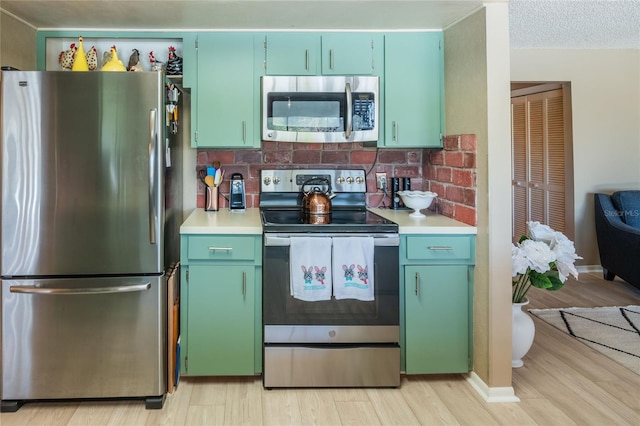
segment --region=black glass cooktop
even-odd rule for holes
[[[398,225],[395,223],[367,210],[334,210],[329,216],[313,216],[305,215],[301,210],[261,210],[263,228],[265,232],[338,232],[379,233],[398,232]]]

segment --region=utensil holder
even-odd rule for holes
[[[205,189],[205,208],[204,206],[205,211],[219,211],[218,194],[218,187],[207,186]]]

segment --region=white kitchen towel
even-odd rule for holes
[[[336,299],[355,299],[363,301],[370,301],[374,300],[374,275],[373,271],[374,263],[374,237],[333,237],[333,275],[334,287],[333,292]]]
[[[331,238],[319,237],[290,237],[290,293],[294,298],[305,301],[311,301],[330,300],[332,293],[331,264],[331,248],[332,242]]]

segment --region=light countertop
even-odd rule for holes
[[[258,235],[262,234],[262,226],[260,214],[258,208],[249,208],[244,211],[230,211],[227,207],[216,211],[206,211],[201,208],[196,208],[189,216],[181,226],[180,229],[180,234],[249,234]]]
[[[201,208],[193,211],[181,226],[180,234],[248,234],[257,235],[262,234],[262,227],[259,208],[250,208],[242,212],[232,212],[228,209],[221,209],[215,212],[208,212]],[[413,218],[409,216],[411,210],[397,210],[378,208],[370,208],[371,211],[399,224],[399,234],[477,234],[477,228],[427,210],[423,211],[425,218]]]
[[[426,216],[422,218],[416,218],[410,217],[411,210],[396,210],[385,208],[370,208],[369,210],[377,214],[398,224],[400,234],[477,234],[477,228],[463,223],[442,215],[440,215],[428,210],[420,211]]]

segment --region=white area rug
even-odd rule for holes
[[[529,309],[530,313],[579,340],[640,375],[640,306],[631,305],[623,307],[575,308],[545,309]]]

